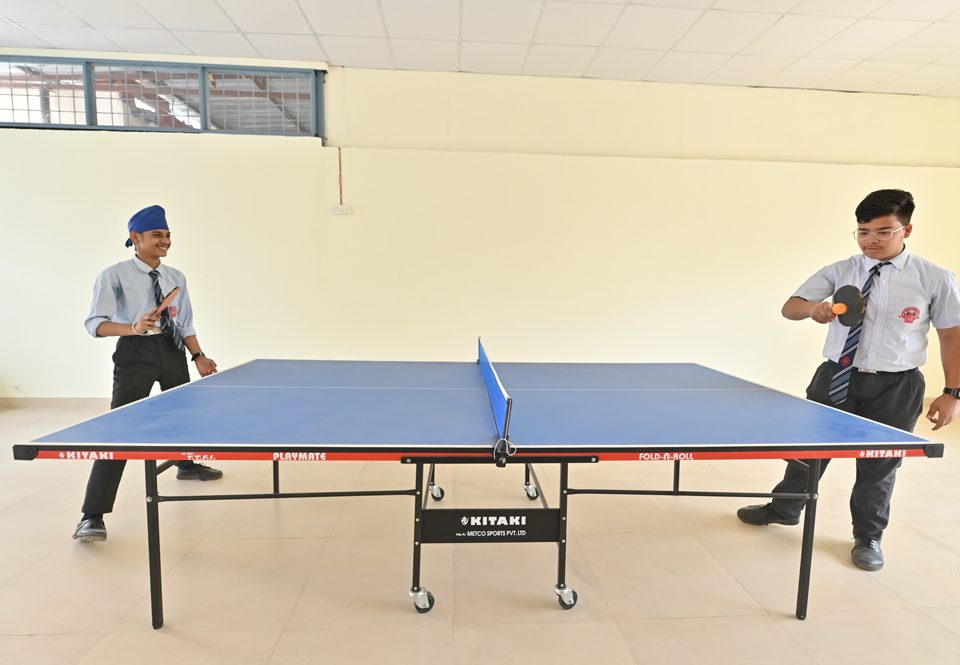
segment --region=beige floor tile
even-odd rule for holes
[[[494,465],[484,464],[463,464],[461,465],[441,465],[436,468],[436,477],[438,481],[452,479],[457,483],[482,484],[486,483],[499,484],[511,484],[522,487],[524,480],[524,464],[509,464],[503,468],[498,468]],[[535,465],[535,472],[543,476],[541,465]]]
[[[451,663],[453,655],[453,629],[448,626],[422,622],[418,625],[413,624],[396,627],[388,623],[361,628],[336,628],[308,631],[284,631],[268,665],[313,665],[319,662],[328,663],[348,663],[352,665],[379,665],[387,663],[394,665],[432,663]]]
[[[4,508],[20,501],[38,492],[43,490],[43,486],[39,485],[21,485],[19,486],[0,486],[0,509]]]
[[[412,496],[372,496],[368,497],[352,497],[343,500],[343,507],[332,532],[332,537],[339,538],[368,537],[406,537],[412,544],[415,503]],[[355,490],[366,489],[375,490],[384,488],[373,486],[366,487],[356,486]]]
[[[415,484],[415,465],[403,464],[397,460],[392,462],[374,462],[358,463],[361,469],[355,476],[357,485],[365,487],[371,486],[401,488],[412,488]],[[440,479],[449,480],[450,472],[450,467],[446,466],[439,469]],[[345,463],[336,462],[338,466]],[[423,478],[427,477],[426,470]]]
[[[82,489],[75,487],[68,489],[53,487],[44,487],[20,499],[0,508],[0,542],[20,539],[31,540],[61,540],[71,537],[75,526],[81,515],[80,508],[82,497]]]
[[[439,502],[429,502],[428,508],[443,509],[482,508],[498,509],[502,508],[535,509],[543,507],[539,500],[531,501],[527,496],[523,487],[523,479],[522,474],[514,480],[503,483],[457,483],[453,485],[444,487],[445,493],[444,500]],[[558,500],[555,491],[547,489],[549,505],[553,508],[557,508]]]
[[[333,461],[329,462],[281,462],[279,466],[280,488],[282,492],[311,492],[350,491],[361,477],[366,465],[362,462],[350,462]],[[272,491],[272,463],[262,463],[265,472],[260,481],[260,491]],[[381,463],[376,466],[388,466]]]
[[[633,665],[635,662],[617,625],[612,622],[582,622],[558,624],[516,623],[497,625],[456,627],[454,631],[454,664],[466,665],[496,663],[500,665],[526,665],[533,662],[555,665],[593,663]]]
[[[928,538],[945,546],[953,552],[960,554],[960,523],[934,524],[914,524],[909,525],[915,530],[921,533]]]
[[[30,567],[36,564],[64,545],[64,540],[50,541],[40,541],[17,540],[8,542],[0,546],[0,587]]]
[[[682,519],[690,523],[691,533],[750,594],[767,610],[778,615],[792,615],[795,611],[802,542],[802,524],[794,527],[775,525],[760,527],[744,524],[732,516],[732,509],[722,510],[711,504],[707,511],[684,515]],[[851,542],[846,524],[824,524],[818,513],[809,598],[810,611],[891,608],[901,608],[906,605],[899,595],[880,585],[868,574],[855,568],[850,559]],[[714,520],[703,518],[714,513]]]
[[[73,633],[106,633],[113,629],[119,620],[144,598],[148,590],[146,541],[127,540],[109,541],[101,543],[68,542],[0,588],[0,634],[15,635]],[[170,540],[164,544],[163,569],[168,572],[196,542]]]
[[[670,618],[764,614],[764,610],[692,535],[679,533],[657,534],[629,534],[580,534],[577,538],[597,579],[613,614],[618,619]]]
[[[657,532],[689,533],[682,522],[658,497],[644,496],[578,495],[572,495],[568,501],[568,507],[570,526],[574,533]],[[630,489],[643,489],[638,485]],[[621,484],[620,488],[628,489],[626,485]]]
[[[619,622],[621,631],[637,662],[646,665],[665,665],[703,663],[714,665],[767,665],[773,661],[781,665],[815,665],[815,661],[770,617],[763,616],[671,619]]]
[[[408,594],[412,578],[412,538],[331,538],[322,552],[286,626],[286,630],[316,630],[330,628],[377,626],[421,626],[450,627],[454,604],[452,578],[452,545],[429,545],[421,548],[421,584],[432,592],[436,599],[436,606],[427,614],[418,614]]]
[[[730,545],[730,538],[721,543],[709,539],[703,544],[758,603],[775,616],[792,616],[796,609],[800,562],[800,539],[766,538],[762,534],[746,533],[742,539]],[[907,607],[905,601],[896,593],[881,585],[869,574],[854,568],[847,553],[842,555],[817,541],[814,547],[808,603],[808,612],[879,609],[883,608],[898,609]]]
[[[929,665],[956,665],[960,660],[960,638],[917,609],[875,612],[825,612],[813,614],[805,621],[779,620],[780,626],[820,665],[903,665],[907,663]]]
[[[870,574],[877,583],[889,589],[916,607],[955,606],[960,604],[960,554],[905,525],[888,531],[883,538],[882,546],[885,557],[885,564],[882,570]]]
[[[921,609],[924,613],[932,618],[938,623],[946,628],[956,635],[960,637],[960,606],[953,606],[951,607],[941,607],[927,608]]]
[[[267,663],[280,637],[280,632],[248,629],[240,631],[205,630],[201,632],[185,632],[166,626],[160,630],[147,633],[116,633],[107,635],[79,661],[79,665],[127,665],[132,662],[131,655],[136,654],[136,665],[166,665],[173,663],[180,665],[263,665]]]
[[[578,603],[569,611],[560,607],[554,588],[557,582],[558,547],[554,543],[466,544],[454,546],[454,625],[502,623],[567,623],[610,620],[612,616],[603,593],[576,539],[571,537],[568,541],[565,577],[567,584],[578,593]]]
[[[204,538],[217,539],[314,538],[326,538],[331,536],[335,525],[343,509],[345,500],[338,498],[310,498],[306,499],[248,500],[227,502],[218,522],[206,531]]]
[[[281,630],[291,614],[326,544],[324,539],[266,539],[262,540],[202,540],[164,576],[162,581],[165,624],[178,632],[201,631]],[[121,632],[142,632],[151,630],[149,596],[144,596],[113,630]]]
[[[67,635],[46,635],[0,636],[0,658],[5,665],[75,665],[105,636],[100,634],[69,634]]]
[[[915,477],[901,472],[898,476],[891,509],[891,518],[909,523],[933,524],[960,523],[960,501],[943,501],[942,497],[949,496],[956,486],[956,477],[922,476]],[[932,464],[938,460],[930,460]]]

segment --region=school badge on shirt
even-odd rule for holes
[[[899,316],[905,324],[911,324],[915,322],[920,316],[920,310],[916,307],[910,306],[903,309]]]
[[[175,318],[177,317],[178,309],[175,305],[170,305],[168,308],[171,318]]]

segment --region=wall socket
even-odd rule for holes
[[[339,204],[331,207],[331,213],[339,215],[345,215],[350,213],[350,207],[344,204]]]

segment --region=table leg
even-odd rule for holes
[[[161,564],[159,538],[159,514],[158,510],[159,498],[157,486],[157,465],[155,460],[145,460],[145,470],[147,526],[149,570],[152,622],[153,629],[159,629],[163,624],[162,586],[161,579]]]
[[[568,482],[569,464],[564,462],[561,464],[559,504],[560,518],[558,546],[558,564],[557,583],[555,590],[560,606],[564,609],[571,609],[575,606],[578,597],[575,590],[566,585],[565,577],[566,557],[567,526]]]
[[[813,551],[815,522],[818,496],[818,488],[821,465],[821,460],[815,459],[809,461],[807,477],[807,497],[804,514],[800,571],[796,614],[797,618],[802,620],[806,618],[807,614],[808,599]]]
[[[413,568],[412,584],[409,594],[413,598],[415,609],[420,613],[425,613],[431,610],[435,602],[433,595],[425,588],[420,585],[421,552],[422,534],[422,520],[424,500],[424,484],[423,480],[424,464],[418,462],[416,466],[415,491],[414,499],[415,505]]]

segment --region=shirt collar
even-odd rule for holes
[[[148,274],[155,269],[150,266],[141,260],[138,256],[134,255],[132,259],[133,264],[142,272]],[[156,269],[161,275],[164,274],[163,265],[162,262]]]
[[[895,257],[889,260],[889,263],[893,265],[896,269],[901,270],[904,268],[910,254],[906,246],[905,245],[903,251]],[[860,256],[862,265],[865,271],[868,271],[881,262],[867,257],[862,254]]]

